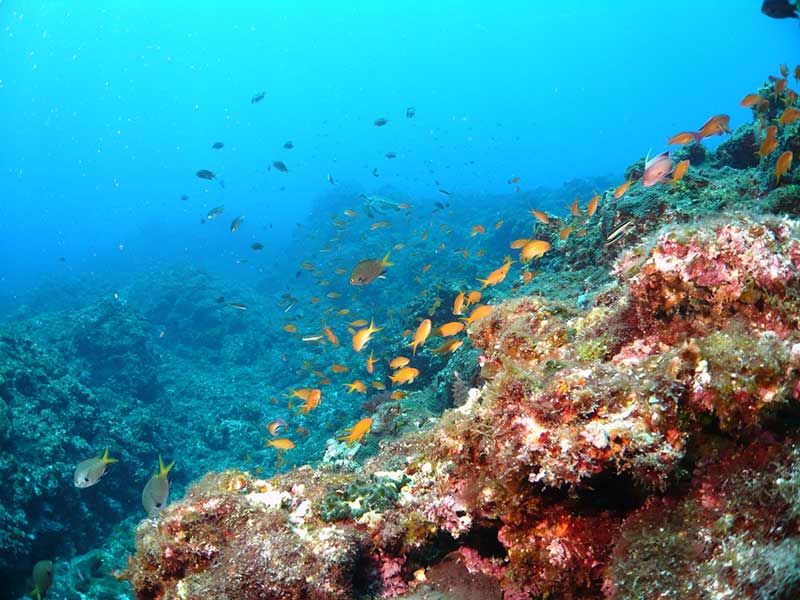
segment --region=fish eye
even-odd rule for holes
[[[84,482],[89,482],[89,477],[87,476],[88,477],[84,477]]]

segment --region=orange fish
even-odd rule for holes
[[[494,229],[496,230],[499,230],[503,225],[504,224],[504,220],[500,219],[502,220],[498,220],[494,225]]]
[[[399,400],[403,398],[407,395],[407,392],[402,391],[400,390],[396,390],[391,393],[390,398],[393,400]]]
[[[353,348],[356,352],[360,352],[370,340],[373,334],[383,329],[381,328],[375,328],[373,319],[368,327],[357,330],[352,339],[352,344]]]
[[[459,339],[455,339],[446,341],[439,347],[433,350],[433,352],[440,355],[455,352],[458,348],[462,346],[463,340]]]
[[[382,391],[386,389],[386,385],[384,384],[380,381],[373,381],[371,384],[373,388]]]
[[[765,134],[766,138],[771,139],[773,139],[777,137],[777,133],[778,129],[776,125],[770,125],[767,129]]]
[[[393,384],[412,383],[419,374],[419,370],[415,368],[406,366],[398,370],[392,375],[389,377]]]
[[[502,282],[506,277],[513,261],[506,261],[501,267],[493,271],[484,279],[477,278],[483,285],[482,289],[487,287],[496,285]]]
[[[775,169],[776,185],[779,183],[781,177],[790,171],[792,163],[793,157],[793,153],[787,150],[780,155],[776,163]]]
[[[365,320],[363,319],[359,319],[349,323],[350,326],[355,327],[362,327],[367,325],[369,323]]]
[[[313,304],[319,303],[321,299],[318,297],[315,296],[310,298],[310,302]]]
[[[672,136],[672,137],[668,139],[667,144],[672,145],[682,145],[689,144],[697,140],[697,134],[694,132],[690,132],[681,132]]]
[[[720,114],[711,117],[704,123],[697,134],[698,141],[706,137],[725,134],[731,132],[729,125],[730,117],[724,114]]]
[[[398,369],[404,367],[410,363],[410,359],[402,356],[398,356],[390,361],[389,365],[391,369]]]
[[[329,341],[333,346],[337,347],[339,346],[339,342],[338,338],[329,326],[325,326],[322,330]]]
[[[318,407],[321,400],[321,389],[313,389],[308,396],[305,400],[303,405],[298,408],[298,412],[301,414],[308,414],[312,410]]]
[[[689,159],[686,159],[679,162],[674,168],[671,180],[673,184],[677,184],[684,176],[688,170],[690,163]]]
[[[409,345],[412,349],[412,355],[415,355],[417,347],[424,344],[430,333],[432,324],[430,319],[425,319],[420,324],[415,332],[413,340]]]
[[[786,64],[782,64],[778,67],[782,77],[786,78],[789,74],[789,69],[787,65]]]
[[[482,297],[482,292],[475,290],[468,292],[466,302],[466,306],[470,306],[480,301]]]
[[[535,258],[539,258],[552,248],[549,242],[542,240],[531,240],[522,247],[520,254],[520,261],[527,262]]]
[[[374,231],[378,229],[385,228],[386,228],[392,225],[389,221],[378,221],[370,225],[370,230]]]
[[[422,273],[426,273],[431,267],[432,263],[428,263],[424,265],[423,266],[421,270]]]
[[[566,241],[566,240],[569,236],[573,230],[573,226],[569,226],[562,228],[559,232],[559,239],[562,241]]]
[[[486,231],[484,226],[479,224],[480,225],[477,225],[473,226],[471,231],[470,236],[473,237],[479,234],[485,234]]]
[[[492,307],[488,305],[477,305],[473,310],[469,316],[462,319],[466,322],[467,326],[469,326],[476,321],[483,319],[489,316],[492,311]]]
[[[267,440],[266,445],[276,448],[279,452],[295,448],[295,444],[291,440],[287,438],[279,438],[271,440]]]
[[[374,365],[376,361],[376,360],[373,355],[373,354],[372,350],[369,357],[366,362],[366,369],[369,374],[373,374],[374,372]]]
[[[573,202],[570,206],[570,214],[573,216],[579,216],[582,214],[579,205],[579,200],[578,196],[576,196]]]
[[[356,216],[357,216],[357,212],[351,209],[345,209],[343,212],[347,217],[352,218]]]
[[[547,214],[539,210],[531,209],[531,214],[540,222],[544,224],[549,224],[550,220]]]
[[[785,98],[784,100],[785,106],[789,106],[795,104],[798,98],[798,94],[792,90],[787,89],[785,93]]]
[[[344,316],[349,314],[350,312],[350,310],[345,308],[337,311],[337,314],[341,316]]]
[[[367,389],[365,384],[360,380],[356,379],[352,383],[348,383],[344,384],[348,389],[348,394],[355,392],[362,393],[366,393]]]
[[[335,363],[330,367],[332,372],[339,374],[348,372],[349,368],[346,366],[341,364]]]
[[[781,115],[779,119],[779,123],[783,125],[789,125],[800,119],[800,109],[795,108],[790,106],[785,109]]]
[[[539,271],[534,271],[534,272],[525,270],[522,274],[523,280],[523,282],[526,284],[530,283],[538,272]]]
[[[751,107],[760,104],[762,100],[762,98],[759,94],[755,93],[750,93],[743,97],[740,102],[740,106],[745,107]]]
[[[588,203],[587,208],[587,216],[592,217],[595,213],[597,209],[600,198],[598,194],[595,194]]]
[[[284,325],[283,330],[287,332],[288,333],[296,333],[297,331],[297,327],[293,324],[289,323],[291,324],[288,324]]]
[[[523,247],[531,241],[530,239],[526,238],[519,238],[521,239],[516,239],[511,242],[510,247],[512,249],[519,249]]]
[[[778,146],[778,142],[776,138],[772,137],[766,137],[760,145],[758,153],[759,157],[763,159],[766,156],[772,153]]]
[[[437,332],[439,336],[444,337],[450,337],[459,333],[464,329],[463,323],[456,321],[452,321],[444,324],[438,328]]]
[[[776,97],[783,93],[786,88],[787,84],[787,79],[777,79],[774,84],[774,93]]]
[[[342,296],[339,292],[331,291],[326,294],[326,296],[330,299],[336,299]],[[323,285],[323,282],[320,282],[320,285]]]
[[[356,442],[360,442],[366,434],[370,432],[373,422],[372,418],[363,418],[350,428],[346,429],[347,434],[339,438],[340,441],[346,441],[350,445]]]
[[[463,292],[459,292],[457,296],[455,297],[452,311],[454,315],[460,315],[463,309],[465,296]]]
[[[615,189],[614,194],[614,199],[619,199],[626,193],[633,182],[631,180],[627,180],[627,181],[621,184]]]

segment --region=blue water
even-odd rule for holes
[[[520,175],[522,189],[559,183],[577,176],[609,175],[620,179],[623,168],[677,131],[696,128],[711,114],[729,112],[734,127],[750,116],[734,102],[777,69],[776,58],[796,55],[799,33],[795,20],[775,21],[762,16],[755,1],[705,2],[681,0],[670,2],[377,2],[227,3],[223,11],[209,3],[81,2],[0,1],[0,83],[2,210],[0,228],[0,307],[13,309],[42,277],[120,278],[149,265],[182,261],[232,274],[245,242],[264,241],[269,257],[257,272],[280,270],[295,222],[305,220],[315,201],[331,191],[328,173],[349,193],[393,188],[413,197],[436,196],[435,180],[455,194],[508,192],[508,178]],[[209,207],[226,205],[225,228],[199,225]],[[240,236],[230,236],[226,225],[235,213],[248,218]],[[216,172],[226,187],[193,176],[202,167]],[[271,160],[287,162],[289,175],[266,170]],[[264,89],[266,98],[252,105],[250,97]],[[379,116],[390,120],[382,129],[372,125]],[[404,118],[408,105],[417,108],[414,119]],[[209,146],[218,140],[226,144],[219,152]],[[288,139],[296,144],[292,151],[281,148]],[[391,150],[399,156],[391,162],[383,157]]]

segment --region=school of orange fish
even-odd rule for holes
[[[463,346],[465,338],[460,337],[469,327],[492,314],[492,305],[482,301],[485,290],[505,281],[514,262],[510,256],[505,258],[500,266],[477,280],[481,287],[459,291],[452,299],[452,319],[437,326],[428,318],[420,317],[403,332],[402,346],[410,350],[411,358],[402,354],[384,359],[390,371],[388,378],[393,387],[412,383],[420,374],[420,369],[411,364],[432,336],[443,340],[432,352],[439,355],[451,354]],[[690,167],[688,158],[675,164],[668,151],[646,159],[640,179],[629,179],[604,194],[595,193],[582,209],[578,197],[568,207],[570,216],[566,220],[536,208],[529,212],[535,220],[532,228],[558,226],[557,238],[566,245],[571,234],[584,235],[606,193],[619,200],[637,181],[643,188],[665,183],[675,185],[685,177]],[[740,106],[754,110],[762,138],[758,152],[760,159],[766,159],[778,146],[777,136],[779,128],[788,126],[800,119],[800,110],[796,106],[799,94],[788,88],[789,68],[781,64],[779,77],[770,77],[771,91],[747,94],[740,102]],[[375,338],[383,329],[372,320],[358,319],[343,325],[351,338],[352,352],[363,353],[369,346],[370,354],[363,362],[365,377],[343,384],[349,393],[366,394],[368,389],[385,390],[387,385],[375,377],[377,360],[374,353]],[[510,249],[519,251],[522,284],[530,283],[536,274],[528,265],[552,250],[551,242],[534,237],[511,240]],[[700,144],[704,138],[731,133],[728,114],[719,114],[711,117],[695,131],[683,131],[669,138],[667,145]],[[372,258],[359,261],[353,268],[349,278],[350,285],[365,286],[390,275],[393,264],[388,253],[382,259]],[[288,395],[303,402],[297,409],[299,414],[308,414],[319,406],[323,398],[323,388],[334,383],[323,371],[313,370],[318,380],[317,387],[292,390]],[[270,436],[266,443],[277,450],[279,465],[282,453],[295,447],[295,443],[283,433],[288,425],[281,419],[275,419],[267,427]],[[361,441],[372,430],[373,418],[366,416],[348,428],[339,439],[351,444]],[[339,338],[330,325],[324,324],[320,334],[300,337],[303,342],[327,343],[336,349],[340,346]],[[358,210],[348,208],[332,222],[338,233],[330,242],[335,245],[352,220],[359,218]],[[787,150],[778,157],[774,170],[776,184],[791,169],[793,154]],[[323,286],[330,284],[324,272],[307,259],[299,266],[320,278],[317,282]],[[607,243],[612,244],[621,238],[630,223],[626,222],[615,228],[607,238]],[[781,101],[785,105],[775,124],[768,124],[765,115]],[[411,211],[412,205],[379,198],[384,203],[401,212]],[[324,313],[344,318],[351,313],[350,308],[337,309],[331,305]],[[370,223],[369,231],[391,228],[392,222],[384,220]],[[487,228],[480,223],[472,227],[468,235],[474,237],[486,234]],[[335,374],[347,373],[352,369],[335,362],[329,369]],[[283,329],[289,334],[298,334],[297,325],[288,322]],[[422,243],[428,240],[428,228],[417,232]],[[335,269],[336,275],[343,276],[349,272],[343,265]],[[330,292],[325,296],[332,301],[342,296],[340,292]],[[433,251],[434,257],[446,249],[443,241]],[[800,81],[800,64],[793,71],[795,83]],[[396,389],[391,395],[392,399],[402,398],[405,393]],[[393,249],[397,252],[404,250],[405,244],[399,241]],[[463,259],[469,258],[469,249],[460,249]],[[309,302],[314,305],[323,299],[313,295]],[[422,275],[429,270],[432,263],[427,263],[421,268]],[[499,219],[493,226],[498,231],[505,222]],[[439,307],[440,299],[428,314],[433,315]],[[331,252],[330,245],[322,248],[321,252]],[[521,178],[515,177],[508,182],[516,184]],[[369,386],[364,380],[372,378]],[[442,223],[445,232],[449,226]]]

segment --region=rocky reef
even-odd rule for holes
[[[125,572],[140,599],[176,597],[257,598],[433,597],[446,578],[461,580],[461,590],[447,598],[503,597],[632,598],[660,592],[661,597],[747,597],[780,598],[800,594],[798,440],[796,433],[800,406],[800,257],[799,224],[787,219],[739,214],[665,229],[621,254],[615,264],[616,283],[597,295],[593,308],[586,312],[533,295],[496,304],[490,317],[472,326],[469,339],[480,350],[481,386],[471,389],[465,405],[448,411],[429,428],[388,443],[356,473],[301,468],[265,481],[235,470],[207,476],[158,518],[142,522],[137,532],[137,551]]]

